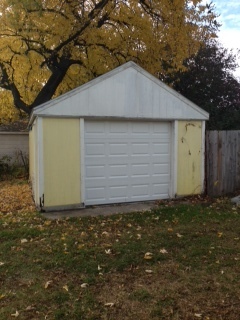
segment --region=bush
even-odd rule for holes
[[[28,177],[29,163],[27,155],[23,154],[23,152],[21,151],[17,151],[15,157],[11,157],[6,155],[1,158],[0,159],[0,180],[6,180],[10,178],[26,178]]]
[[[8,174],[8,173],[10,169],[10,167],[11,157],[7,156],[2,156],[4,157],[0,158],[0,178],[4,175]]]

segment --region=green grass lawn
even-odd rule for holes
[[[139,320],[156,319],[187,319],[223,320],[240,319],[240,209],[233,206],[228,199],[220,199],[213,202],[194,202],[186,204],[163,202],[158,209],[150,212],[100,217],[78,218],[53,221],[46,220],[38,213],[0,214],[0,319],[66,319],[70,320],[91,319],[135,319]]]

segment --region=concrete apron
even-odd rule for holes
[[[124,214],[134,212],[140,212],[149,211],[155,208],[157,208],[157,205],[155,201],[149,201],[147,202],[141,202],[124,204],[112,205],[104,205],[84,208],[80,209],[52,212],[40,213],[46,218],[52,220],[56,220],[60,219],[77,217],[96,216],[107,216],[115,214]]]

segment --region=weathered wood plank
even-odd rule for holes
[[[207,194],[211,196],[218,196],[230,193],[240,189],[240,131],[232,130],[234,131],[208,131],[206,134],[206,178]]]

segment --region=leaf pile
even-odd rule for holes
[[[7,213],[17,213],[32,212],[36,211],[36,209],[33,201],[32,196],[31,190],[29,185],[26,181],[18,180],[16,181],[6,181],[0,182],[0,213],[6,214]]]

